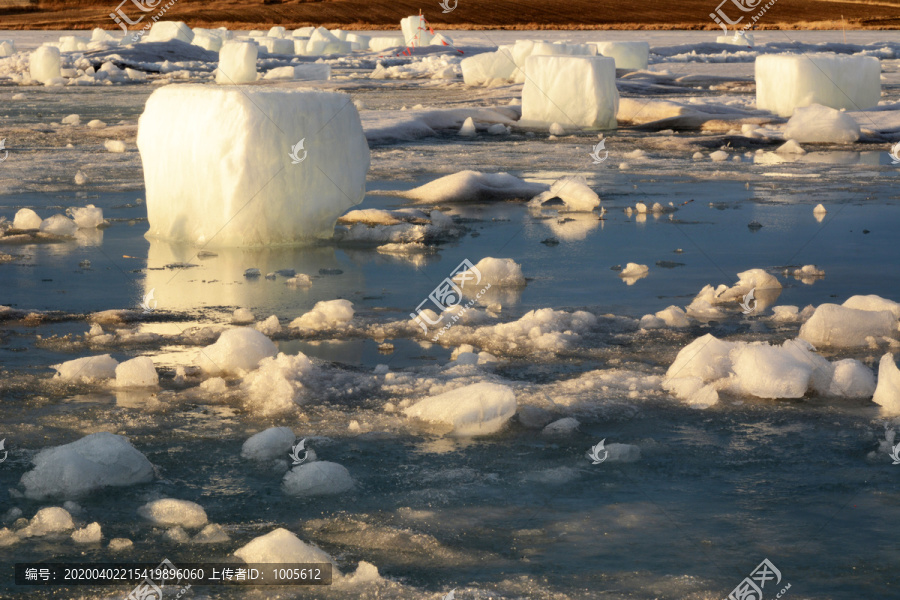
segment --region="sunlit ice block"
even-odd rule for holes
[[[526,62],[525,71],[527,76],[523,91],[521,125],[525,127],[545,127],[557,122],[564,127],[573,127],[587,129],[612,129],[617,126],[616,115],[618,110],[619,96],[615,82],[615,62],[612,58],[583,56],[530,56]]]
[[[876,57],[840,55],[829,53],[814,54],[784,54],[758,56],[755,63],[756,101],[757,109],[770,111],[784,117],[790,116],[795,108],[818,104],[836,109],[863,110],[876,106],[881,96],[880,63]]]
[[[370,155],[357,111],[350,97],[342,93],[250,86],[171,85],[160,88],[151,95],[139,120],[137,143],[143,161],[149,228],[147,236],[214,247],[239,247],[305,243],[332,237],[336,217],[363,200]]]
[[[631,69],[638,70],[647,68],[649,59],[649,43],[637,41],[609,41],[605,42],[598,42],[596,45],[600,55],[615,59],[616,68],[621,69]]]

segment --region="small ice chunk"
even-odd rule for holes
[[[23,208],[16,212],[13,223],[13,227],[17,229],[27,230],[34,229],[39,229],[43,221],[35,211],[27,208]]]
[[[126,149],[125,142],[118,140],[104,140],[104,146],[108,152],[115,153],[124,153]]]
[[[78,225],[72,220],[61,214],[57,214],[43,220],[39,228],[41,232],[62,237],[73,237],[78,230]]]
[[[795,139],[788,139],[789,140],[775,150],[775,152],[779,154],[794,154],[801,155],[806,154],[806,152]]]
[[[188,528],[196,528],[201,527],[207,523],[207,515],[205,511],[200,505],[193,502],[177,499],[165,498],[149,502],[137,509],[139,516],[150,521],[155,525],[170,527],[177,526]]]
[[[124,362],[118,365],[115,370],[116,378],[115,386],[121,388],[128,387],[145,388],[158,386],[159,380],[155,365],[150,357],[142,356]]]
[[[326,461],[314,461],[305,463],[295,467],[285,475],[282,481],[282,488],[285,494],[293,496],[315,496],[340,494],[351,490],[354,486],[354,482],[348,470],[340,464]]]
[[[351,302],[344,299],[317,302],[312,310],[292,321],[289,326],[293,328],[312,330],[322,330],[341,327],[352,320],[354,313]]]
[[[78,170],[75,175],[74,180],[77,185],[82,185],[87,182],[87,178],[84,173],[80,170]]]
[[[556,136],[560,136],[565,135],[566,131],[559,123],[553,122],[549,127],[549,134]]]
[[[296,439],[295,433],[288,427],[271,427],[254,435],[245,441],[242,447],[241,456],[247,459],[259,461],[271,460],[284,457],[288,455]]]
[[[206,392],[212,394],[221,394],[227,391],[227,382],[222,377],[212,377],[200,383],[200,388]]]
[[[851,143],[857,141],[860,136],[860,127],[852,117],[845,113],[829,107],[814,104],[807,107],[797,107],[786,126],[784,133],[785,138],[802,143]]]
[[[282,331],[282,329],[279,318],[275,315],[272,315],[263,321],[256,324],[256,329],[265,335],[270,336],[276,335]]]
[[[506,126],[501,123],[496,123],[488,127],[487,132],[492,135],[505,135],[509,133],[510,129]]]
[[[247,374],[242,383],[242,388],[246,393],[251,407],[257,412],[264,414],[273,414],[286,411],[302,400],[301,395],[304,388],[303,378],[312,372],[313,366],[310,360],[302,353],[298,353],[295,357],[280,352],[276,358],[268,357],[259,361],[259,368]]]
[[[641,277],[645,275],[650,271],[647,265],[638,264],[629,262],[618,275],[623,278],[636,277]]]
[[[900,414],[900,372],[891,353],[887,353],[881,358],[879,367],[877,388],[874,393],[873,402],[881,406],[884,412],[891,415],[895,415]]]
[[[463,59],[460,64],[464,83],[469,86],[488,85],[494,82],[503,82],[512,79],[516,66],[509,48],[500,48],[495,52],[485,52]]]
[[[193,31],[184,22],[178,21],[157,21],[152,24],[149,32],[143,38],[142,42],[166,42],[176,40],[189,44],[192,42],[194,35]]]
[[[53,46],[39,46],[29,57],[30,78],[46,85],[53,80],[61,77],[60,49]]]
[[[815,207],[813,212],[818,215],[819,214],[823,215],[827,213],[827,209],[820,203]]]
[[[889,337],[897,331],[896,319],[891,311],[880,311],[860,310],[828,303],[818,306],[813,314],[800,329],[799,337],[816,346],[855,347],[867,346],[866,338],[870,336],[879,337]]]
[[[104,379],[110,379],[116,377],[116,369],[119,363],[108,354],[96,356],[86,357],[72,360],[53,366],[56,371],[55,379],[71,380],[75,382],[89,382]]]
[[[277,350],[275,345],[269,338],[252,328],[243,327],[228,330],[222,333],[218,340],[213,344],[202,349],[197,355],[196,363],[206,372],[211,374],[228,373],[237,373],[255,369],[263,358],[276,356]]]
[[[102,536],[101,525],[97,522],[94,522],[86,526],[73,532],[71,537],[74,542],[80,544],[89,544],[100,543]]]
[[[190,540],[192,543],[201,544],[206,544],[223,543],[229,541],[230,537],[222,526],[217,524],[208,524]]]
[[[528,182],[506,173],[491,174],[468,170],[445,176],[403,193],[402,196],[424,203],[435,204],[446,202],[482,202],[506,200],[531,197],[547,190],[548,186],[544,184]]]
[[[105,487],[116,486],[127,486],[152,481],[154,474],[153,467],[146,457],[132,446],[126,437],[104,432],[86,436],[72,443],[42,450],[31,460],[36,467],[22,476],[20,484],[25,487],[25,497],[38,500],[54,496],[76,497]]]
[[[476,127],[474,121],[472,117],[467,117],[464,122],[459,131],[459,135],[469,137],[475,136],[477,133]]]
[[[435,396],[429,397],[403,410],[404,414],[408,417],[451,427],[454,435],[467,436],[484,435],[498,432],[516,412],[517,405],[514,393],[508,386],[484,382],[463,387]]]
[[[25,528],[17,533],[21,538],[39,537],[51,534],[60,533],[74,529],[75,525],[69,512],[62,508],[58,507],[47,507],[38,511]]]
[[[171,542],[180,544],[189,542],[190,538],[186,531],[180,526],[175,526],[166,530],[164,534],[164,539]]]
[[[130,549],[133,547],[133,543],[130,539],[124,538],[113,538],[109,543],[109,550],[113,552],[118,552]]]
[[[532,199],[528,204],[534,206],[540,206],[549,200],[560,199],[568,210],[588,212],[600,205],[600,198],[587,184],[584,178],[579,176],[571,176],[562,178],[553,183],[548,191],[543,192]]]
[[[512,259],[506,259],[486,257],[474,265],[474,269],[481,275],[477,285],[490,284],[497,287],[525,287],[526,281],[520,266]],[[478,278],[474,272],[467,270],[458,274],[454,278],[458,283],[475,282]]]
[[[88,122],[87,125],[88,128],[95,129],[105,128],[107,123],[97,119],[95,119]]]
[[[102,209],[90,204],[84,207],[72,207],[67,210],[67,214],[69,214],[79,228],[89,229],[98,227],[104,223],[103,213]]]
[[[240,325],[244,325],[249,324],[255,322],[255,318],[253,314],[249,309],[243,308],[237,308],[233,313],[231,321],[234,324]]]
[[[616,69],[628,69],[637,70],[648,68],[650,46],[648,42],[634,41],[607,41],[605,42],[599,42],[595,44],[600,55],[614,59]]]
[[[64,124],[76,126],[80,124],[80,116],[77,114],[71,114],[61,119],[61,123]]]
[[[874,373],[862,363],[853,359],[847,359],[834,362],[834,372],[829,390],[829,395],[848,398],[871,398],[876,391],[876,382]]]
[[[608,453],[608,462],[637,462],[641,457],[641,450],[639,446],[627,444],[612,443],[604,446]]]
[[[542,431],[542,435],[551,436],[569,435],[579,427],[580,423],[577,419],[570,417],[566,417],[555,421],[554,421],[545,426]]]
[[[253,539],[247,544],[235,551],[234,554],[248,564],[258,564],[271,563],[288,564],[311,563],[333,563],[331,556],[314,545],[303,542],[292,533],[285,529],[279,528],[267,534]],[[333,573],[340,577],[340,571],[333,567]]]
[[[717,150],[719,151],[711,152],[709,156],[712,161],[716,162],[720,162],[724,161],[728,159],[728,153],[722,150]]]

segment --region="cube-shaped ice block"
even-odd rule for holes
[[[587,129],[611,129],[617,126],[616,115],[618,110],[619,96],[615,82],[615,62],[612,58],[583,56],[530,56],[525,62],[526,81],[523,89],[521,125],[526,126],[545,127],[557,122],[565,128],[572,127]]]
[[[230,41],[224,43],[219,52],[219,60],[216,78],[217,84],[237,84],[255,81],[257,76],[256,63],[258,56],[258,47],[256,43],[251,41]]]
[[[647,69],[649,58],[649,43],[636,41],[608,41],[606,42],[598,42],[596,46],[600,55],[614,59],[618,69]]]
[[[423,16],[410,16],[405,18],[401,19],[401,28],[405,41],[407,47],[420,47],[429,45],[433,36],[430,28]]]
[[[151,95],[140,118],[137,139],[144,170],[149,228],[147,236],[214,247],[244,247],[303,243],[331,237],[337,217],[363,200],[370,157],[360,118],[350,96],[341,93],[249,86],[216,86],[187,84],[163,86]]]
[[[755,63],[756,101],[758,109],[771,111],[781,116],[790,116],[795,108],[818,104],[836,109],[863,110],[876,106],[881,96],[880,63],[876,57],[853,55],[840,55],[829,53],[814,54],[784,54],[758,56]]]
[[[30,77],[35,80],[44,83],[57,78],[61,77],[60,51],[59,48],[51,46],[39,46],[29,57]]]

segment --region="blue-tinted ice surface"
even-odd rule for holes
[[[870,402],[815,397],[777,401],[730,397],[704,412],[690,408],[657,389],[593,381],[591,371],[624,369],[648,377],[661,376],[682,347],[700,335],[778,343],[796,336],[798,327],[737,316],[680,330],[639,334],[634,326],[604,328],[556,355],[510,354],[494,371],[448,365],[452,348],[362,333],[276,338],[279,351],[313,357],[323,374],[297,413],[264,417],[245,407],[233,382],[227,396],[176,383],[175,371],[197,347],[180,335],[198,327],[228,323],[235,308],[251,308],[258,320],[275,314],[284,326],[322,300],[349,299],[361,324],[375,325],[405,319],[463,259],[514,258],[529,281],[524,289],[499,296],[501,321],[513,321],[529,311],[548,307],[635,318],[674,305],[685,307],[705,284],[734,284],[737,272],[763,267],[785,286],[776,304],[803,307],[870,293],[900,301],[896,246],[900,215],[887,145],[867,143],[853,149],[825,147],[790,164],[773,164],[735,150],[742,162],[693,161],[686,147],[706,138],[706,153],[728,142],[720,135],[619,132],[606,136],[611,160],[595,167],[586,155],[597,138],[585,134],[553,141],[544,134],[462,139],[447,131],[417,141],[374,143],[369,190],[406,190],[462,168],[499,171],[546,183],[578,173],[600,194],[606,215],[536,211],[519,202],[441,206],[466,233],[435,245],[435,252],[413,259],[378,253],[374,247],[328,241],[316,247],[230,251],[198,256],[198,250],[147,239],[140,163],[133,146],[134,124],[150,86],[128,88],[56,90],[23,88],[33,106],[5,111],[12,123],[23,127],[74,112],[124,127],[114,136],[130,143],[124,155],[98,155],[90,131],[70,138],[76,149],[44,146],[32,130],[28,164],[6,162],[0,169],[19,168],[26,186],[0,171],[9,190],[0,195],[0,216],[11,219],[19,207],[31,207],[43,217],[89,203],[102,207],[111,226],[68,242],[0,246],[13,260],[0,262],[0,304],[36,315],[0,323],[0,433],[10,457],[0,465],[0,517],[15,506],[29,519],[41,507],[63,502],[20,499],[14,491],[36,452],[101,430],[125,435],[159,470],[156,482],[79,497],[78,526],[97,521],[103,527],[103,545],[78,546],[67,538],[28,540],[0,549],[0,563],[37,560],[183,562],[221,559],[255,537],[282,526],[328,551],[346,572],[371,561],[389,581],[347,590],[196,588],[196,598],[439,598],[455,587],[457,598],[723,598],[766,557],[782,574],[788,598],[843,599],[890,597],[900,568],[894,540],[900,519],[900,479],[884,448],[885,428],[898,428]],[[521,404],[543,406],[554,419],[573,415],[581,422],[575,433],[550,438],[517,417],[499,434],[469,441],[405,426],[386,405],[438,393],[454,377],[492,378],[491,373],[514,386]],[[332,497],[292,499],[279,489],[284,466],[249,464],[239,453],[249,436],[270,426],[289,426],[323,459],[345,465],[357,483],[352,492]],[[49,364],[108,351],[119,360],[149,354],[161,369],[162,387],[156,391],[112,391],[109,386],[53,383]],[[158,496],[193,500],[228,531],[232,541],[209,546],[175,543],[136,515],[137,508]],[[83,342],[89,312],[135,308],[152,288],[158,309],[136,322],[108,326],[164,336],[139,343],[93,348]],[[354,93],[378,109],[442,101],[446,88],[407,84],[401,88],[359,87]],[[640,446],[640,461],[591,464],[585,453],[601,440]],[[313,277],[309,288],[285,286],[285,277],[246,279],[249,267],[267,273],[289,268]],[[883,349],[822,350],[829,359],[855,357],[875,369]],[[125,596],[126,588],[56,590],[56,596],[97,598]],[[649,275],[628,286],[612,268],[631,262],[649,265]],[[643,218],[623,212],[637,203],[673,205],[678,211]],[[371,194],[359,208],[409,208],[399,196]],[[54,597],[11,587],[9,569],[0,576],[0,597]],[[784,272],[813,263],[826,275],[804,281]],[[106,545],[115,536],[134,540],[133,551],[114,554]],[[88,163],[89,183],[76,188],[71,178]],[[370,375],[382,363],[395,374],[390,382]],[[812,213],[819,202],[829,210],[820,221]],[[645,158],[625,157],[636,148],[646,149]]]

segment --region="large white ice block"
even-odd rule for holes
[[[193,31],[183,22],[179,21],[159,21],[152,24],[151,28],[147,35],[141,40],[144,42],[164,42],[174,40],[178,40],[189,44],[192,42],[194,35]]]
[[[876,106],[881,96],[880,63],[877,57],[820,53],[803,55],[787,54],[758,56],[755,63],[756,101],[758,109],[771,111],[783,117],[790,116],[795,108],[808,106],[815,103],[837,109],[862,110]]]
[[[408,47],[417,47],[429,45],[433,36],[429,27],[423,16],[410,16],[405,18],[401,19],[401,28]]]
[[[357,110],[347,94],[311,90],[261,88],[250,86],[210,86],[189,84],[164,86],[151,95],[139,120],[137,143],[143,161],[149,226],[148,236],[222,247],[261,246],[305,242],[332,237],[336,218],[363,200],[370,155]]]
[[[502,48],[495,52],[488,52],[479,54],[463,59],[460,64],[465,85],[483,85],[492,81],[505,82],[513,77],[516,66],[509,48]]]
[[[615,62],[612,58],[581,56],[530,56],[526,62],[527,79],[523,88],[521,125],[548,126],[555,122],[567,127],[591,129],[611,129],[617,126],[616,115],[618,110],[619,96],[615,82]]]
[[[53,79],[61,77],[60,60],[60,52],[59,48],[51,46],[39,46],[29,57],[30,75],[32,79],[40,82],[45,83]]]
[[[219,52],[219,62],[215,81],[220,84],[237,84],[251,82],[256,80],[256,63],[258,56],[258,46],[255,42],[239,41],[230,41],[223,44]]]
[[[369,50],[376,52],[380,52],[391,48],[404,47],[405,45],[405,39],[401,36],[377,36],[371,38],[369,42]]]
[[[646,69],[648,65],[650,44],[646,42],[622,41],[609,41],[605,42],[597,42],[596,46],[600,55],[615,59],[616,68],[623,69]]]

